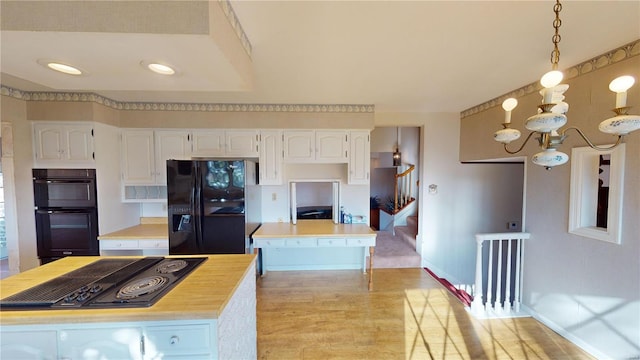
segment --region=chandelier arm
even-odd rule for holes
[[[618,146],[622,141],[622,139],[624,135],[618,135],[618,137],[616,143],[608,147],[602,147],[594,145],[580,129],[576,127],[569,127],[565,129],[561,132],[561,136],[565,136],[565,133],[569,130],[575,130],[585,141],[589,146],[590,147],[596,150],[603,151],[612,149]]]
[[[515,154],[521,151],[529,140],[536,132],[531,131],[525,140],[520,147],[520,148],[515,151],[512,151],[506,148],[508,144],[505,143],[504,145],[504,149],[507,153],[511,154]]]

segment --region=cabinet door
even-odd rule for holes
[[[93,161],[93,126],[89,125],[79,126],[68,126],[64,128],[66,144],[65,145],[64,159],[74,161]]]
[[[350,134],[350,153],[348,167],[348,184],[369,184],[370,172],[370,140],[368,131],[352,131]]]
[[[277,130],[261,131],[260,143],[259,172],[261,186],[262,185],[281,185],[283,180],[282,171],[282,132]]]
[[[2,332],[0,339],[0,359],[29,359],[52,360],[57,359],[58,350],[57,349],[57,336],[56,331],[28,331],[10,332]]]
[[[150,185],[155,184],[156,173],[155,164],[154,139],[154,134],[152,130],[127,130],[122,132],[122,160],[123,182],[126,184],[145,184]]]
[[[62,330],[58,332],[58,338],[59,358],[64,359],[142,359],[142,332],[140,328],[129,328],[123,327],[121,328],[85,329],[69,330]]]
[[[63,156],[65,139],[64,130],[62,126],[55,124],[34,124],[34,141],[36,161],[49,161],[62,160]]]
[[[225,156],[230,157],[258,157],[259,154],[258,149],[258,140],[259,138],[257,130],[232,130],[230,131],[226,131],[225,135]]]
[[[187,131],[159,130],[155,132],[155,157],[156,179],[156,183],[162,185],[166,185],[166,160],[170,159],[183,160],[190,159],[191,152],[190,133]]]
[[[284,160],[287,162],[313,162],[315,159],[315,137],[313,131],[284,131]]]
[[[222,130],[215,130],[203,131],[199,130],[193,132],[193,143],[192,156],[225,156],[225,132]]]
[[[348,133],[345,131],[316,131],[315,143],[316,147],[316,161],[327,163],[348,163],[348,152],[349,144]]]

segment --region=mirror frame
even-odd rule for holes
[[[569,224],[568,233],[617,244],[621,244],[621,228],[625,155],[625,144],[623,143],[613,149],[602,151],[593,149],[589,147],[578,147],[572,149],[571,160],[571,172],[569,218]],[[609,196],[607,218],[607,228],[600,228],[595,226],[595,218],[597,203],[597,194],[593,194],[593,189],[597,187],[598,178],[597,171],[600,155],[611,154],[609,186]],[[594,170],[596,174],[595,180],[593,176]]]

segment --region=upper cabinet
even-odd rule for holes
[[[92,123],[36,122],[33,124],[34,136],[34,157],[35,167],[72,167],[76,166],[91,167],[95,167],[93,128]]]
[[[348,171],[348,184],[369,184],[370,178],[370,135],[369,131],[351,131],[350,134],[351,141],[350,142],[350,153]]]
[[[283,183],[282,160],[283,155],[282,146],[282,130],[262,130],[260,136],[259,176],[261,185],[280,185]]]
[[[122,171],[124,184],[155,184],[156,175],[155,164],[155,156],[154,137],[153,130],[124,130],[122,133],[122,158]]]
[[[193,130],[193,150],[191,155],[195,157],[226,157],[257,158],[259,155],[259,132],[256,130]]]
[[[296,163],[308,163],[312,162],[321,163],[347,163],[349,158],[348,154],[349,146],[349,132],[340,130],[290,130],[284,130],[284,158],[285,162]]]
[[[135,129],[122,131],[122,164],[123,180],[124,184],[162,185],[166,185],[166,160],[171,159],[189,159],[191,151],[190,134],[188,131],[171,130],[154,130]]]

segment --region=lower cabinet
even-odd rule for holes
[[[99,239],[100,255],[105,256],[133,255],[152,256],[160,256],[169,255],[168,250],[168,239]]]
[[[0,359],[12,359],[19,360],[26,359],[53,360],[58,359],[57,354],[57,332],[52,330],[50,331],[24,331],[2,332],[0,339]]]
[[[16,360],[27,359],[57,359],[64,360],[99,359],[138,359],[142,360],[161,359],[217,359],[216,321],[184,322],[181,326],[160,322],[151,322],[147,324],[135,323],[123,323],[103,324],[98,327],[94,324],[74,324],[72,329],[66,325],[50,326],[52,329],[33,331],[2,331],[0,358]]]

